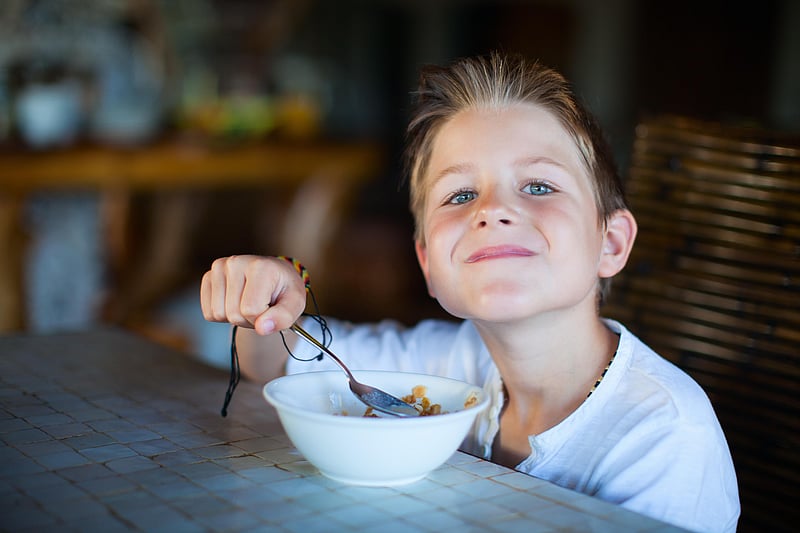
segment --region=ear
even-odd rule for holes
[[[429,295],[433,298],[436,298],[435,294],[432,287],[430,279],[428,258],[426,246],[418,238],[415,242],[415,249],[418,261],[427,286]]]
[[[626,209],[619,209],[613,213],[607,222],[598,269],[598,277],[603,278],[612,277],[622,270],[627,262],[637,234],[637,223],[631,212]]]

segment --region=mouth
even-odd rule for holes
[[[535,255],[535,252],[523,247],[507,245],[501,245],[482,248],[471,255],[466,259],[466,263],[474,263],[491,259],[496,259],[520,257],[529,257]]]

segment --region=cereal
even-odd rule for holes
[[[443,411],[441,405],[437,403],[432,403],[427,396],[427,388],[422,385],[418,385],[412,388],[411,394],[402,397],[401,400],[415,407],[421,416],[430,416],[442,414],[446,414],[448,411]],[[476,393],[472,391],[463,404],[465,409],[475,406],[478,402],[478,397]],[[380,418],[374,411],[373,408],[368,406],[361,417],[367,417]],[[336,414],[347,416],[347,411],[343,410]]]
[[[464,404],[464,408],[468,408],[472,407],[478,403],[478,397],[476,393],[472,392],[465,401]]]

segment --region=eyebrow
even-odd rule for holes
[[[568,170],[565,165],[557,161],[546,156],[532,156],[519,159],[514,162],[514,167],[523,167],[530,166],[538,164],[546,164],[556,166],[561,168],[565,170]]]
[[[468,173],[474,170],[475,166],[469,163],[459,163],[447,167],[436,174],[433,178],[432,183],[436,183],[445,176],[451,174],[457,174]]]
[[[566,166],[555,160],[546,156],[529,156],[516,160],[513,165],[515,167],[526,167],[541,164],[547,164],[559,167],[565,170],[568,170]],[[439,172],[433,177],[432,182],[435,183],[444,177],[450,174],[457,174],[468,173],[474,170],[475,166],[470,163],[457,163],[457,164],[449,166]]]

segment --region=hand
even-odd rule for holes
[[[288,261],[280,258],[248,255],[221,258],[214,261],[209,271],[204,274],[201,284],[201,307],[206,320],[216,322],[227,322],[241,327],[252,328],[258,333],[264,335],[289,328],[305,309],[306,291],[302,278]]]

